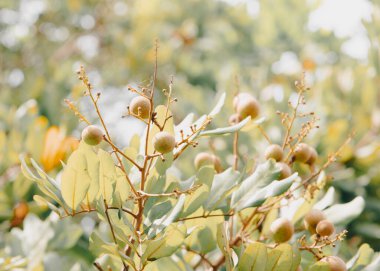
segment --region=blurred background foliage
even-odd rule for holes
[[[294,97],[294,82],[305,71],[307,81],[311,88],[308,97],[308,110],[315,111],[320,118],[320,129],[307,140],[317,148],[322,157],[334,150],[355,130],[354,140],[345,150],[341,160],[329,170],[334,179],[330,184],[337,188],[342,202],[348,202],[358,195],[365,196],[366,208],[362,215],[349,226],[350,241],[355,245],[361,240],[370,243],[376,250],[380,250],[380,144],[379,131],[380,125],[379,92],[380,72],[380,1],[319,1],[315,0],[263,1],[140,0],[136,1],[106,0],[102,1],[86,0],[2,0],[0,4],[0,193],[2,228],[5,232],[12,226],[13,208],[20,202],[29,202],[29,209],[35,210],[32,195],[37,191],[20,173],[18,167],[20,152],[29,153],[44,166],[45,171],[58,171],[66,153],[74,148],[79,137],[78,122],[62,101],[66,98],[74,100],[87,117],[95,119],[85,99],[81,98],[83,90],[74,73],[81,63],[85,65],[95,88],[102,91],[101,106],[118,142],[126,145],[132,135],[126,128],[133,125],[139,132],[142,126],[131,119],[121,119],[133,94],[127,92],[127,85],[148,85],[152,77],[154,58],[154,39],[159,39],[158,76],[158,88],[167,88],[171,75],[174,75],[174,90],[179,101],[173,108],[176,123],[190,112],[206,113],[219,92],[226,91],[230,102],[237,88],[253,93],[262,103],[262,115],[266,117],[263,127],[275,143],[281,138],[280,121],[274,112],[287,110],[287,99]],[[252,158],[268,144],[255,129],[242,135],[241,155]],[[232,138],[201,143],[200,149],[210,146],[224,159],[224,166],[233,163],[230,155]],[[226,125],[233,110],[231,101],[215,122],[215,126]],[[192,165],[178,165],[185,176],[191,173]],[[47,213],[36,208],[35,213],[45,218]],[[191,151],[184,159],[191,159],[196,153]]]

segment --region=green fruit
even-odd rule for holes
[[[289,241],[293,235],[294,231],[294,227],[289,220],[288,220],[284,218],[279,218],[272,222],[272,223],[270,227],[270,232],[271,230],[273,240],[278,243],[281,243]]]
[[[82,138],[86,144],[91,145],[97,145],[103,140],[103,136],[104,134],[102,130],[101,129],[94,125],[89,125],[91,126],[87,126],[82,132]]]
[[[287,178],[292,174],[291,168],[286,163],[282,162],[278,162],[277,164],[276,162],[277,167],[281,168],[280,169],[280,174],[278,178],[280,180]]]
[[[305,228],[309,230],[312,234],[315,234],[316,232],[316,227],[320,221],[324,220],[325,219],[325,215],[319,210],[316,209],[312,209],[305,215],[304,220]]]
[[[246,117],[251,116],[251,119],[255,119],[259,114],[260,110],[260,106],[257,100],[251,95],[247,93],[241,93],[235,97],[233,102],[235,110],[240,117],[241,119],[245,119]]]
[[[222,171],[221,163],[220,159],[216,156],[215,155],[204,152],[198,153],[194,160],[194,164],[196,169],[198,170],[202,167],[208,165],[213,165],[215,170],[218,172],[218,173]]]
[[[327,220],[322,220],[317,224],[316,228],[316,232],[321,236],[327,237],[332,235],[334,233],[335,229],[333,223]]]
[[[156,151],[163,154],[170,152],[174,149],[176,142],[175,144],[175,140],[174,136],[167,132],[163,131],[162,132],[158,132],[154,137],[153,140],[153,144]]]
[[[330,271],[346,271],[347,269],[346,265],[343,260],[336,256],[327,256],[320,260],[321,262],[325,262],[328,263],[329,267],[330,267]]]
[[[129,106],[130,110],[133,114],[137,115],[144,119],[145,119],[149,118],[150,114],[150,100],[142,96],[138,96],[134,98],[133,98]]]
[[[309,146],[308,145],[304,143],[299,143],[301,144],[298,144],[294,152],[294,154],[293,156],[295,161],[303,163],[306,163],[309,159],[311,155],[311,151]]]
[[[278,162],[282,160],[283,158],[283,150],[280,145],[275,144],[271,144],[273,145],[268,146],[266,150],[265,151],[264,155],[267,160],[271,158],[277,161]]]
[[[309,147],[310,151],[310,156],[306,163],[310,165],[314,165],[318,157],[318,153],[317,152],[313,147]]]

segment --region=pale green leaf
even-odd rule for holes
[[[237,124],[226,127],[209,130],[200,132],[199,136],[216,136],[228,134],[233,133],[240,130],[241,129],[251,120],[250,116],[249,116]]]
[[[249,243],[245,250],[243,254],[239,260],[238,267],[237,269],[240,271],[262,271],[265,267],[267,264],[267,259],[268,257],[266,245],[262,243],[259,242]]]

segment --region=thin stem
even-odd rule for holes
[[[186,247],[186,249],[187,251],[197,255],[201,258],[201,260],[205,262],[212,268],[213,268],[213,264],[204,256],[206,255],[204,255],[199,252],[188,247]]]
[[[97,270],[101,271],[105,271],[104,270],[100,265],[99,263],[95,262],[93,264]]]
[[[233,147],[234,163],[233,169],[236,170],[238,169],[238,159],[239,161],[238,145],[239,133],[237,132],[235,132],[234,136]]]
[[[229,217],[234,215],[234,213],[228,213],[224,214],[209,214],[207,215],[205,214],[197,216],[189,217],[180,218],[175,221],[185,221],[195,219],[205,218],[212,217],[223,217],[227,216]]]

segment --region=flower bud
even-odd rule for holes
[[[327,220],[322,220],[317,224],[316,228],[316,232],[321,236],[327,237],[332,235],[334,233],[335,229],[333,223]]]
[[[144,119],[145,119],[149,118],[150,114],[150,102],[148,98],[142,96],[138,96],[133,98],[129,106],[131,112],[135,115],[139,116]]]
[[[304,222],[306,229],[308,229],[312,234],[316,233],[316,227],[319,222],[325,219],[325,216],[322,211],[316,209],[312,209],[306,214],[304,218]]]
[[[283,150],[280,145],[275,144],[271,144],[273,145],[268,146],[265,151],[264,155],[267,160],[271,158],[277,161],[278,162],[282,160],[283,158]]]
[[[306,163],[309,159],[311,155],[311,151],[309,146],[308,145],[304,143],[299,143],[301,144],[298,144],[294,152],[294,154],[293,156],[295,161],[303,163]]]

